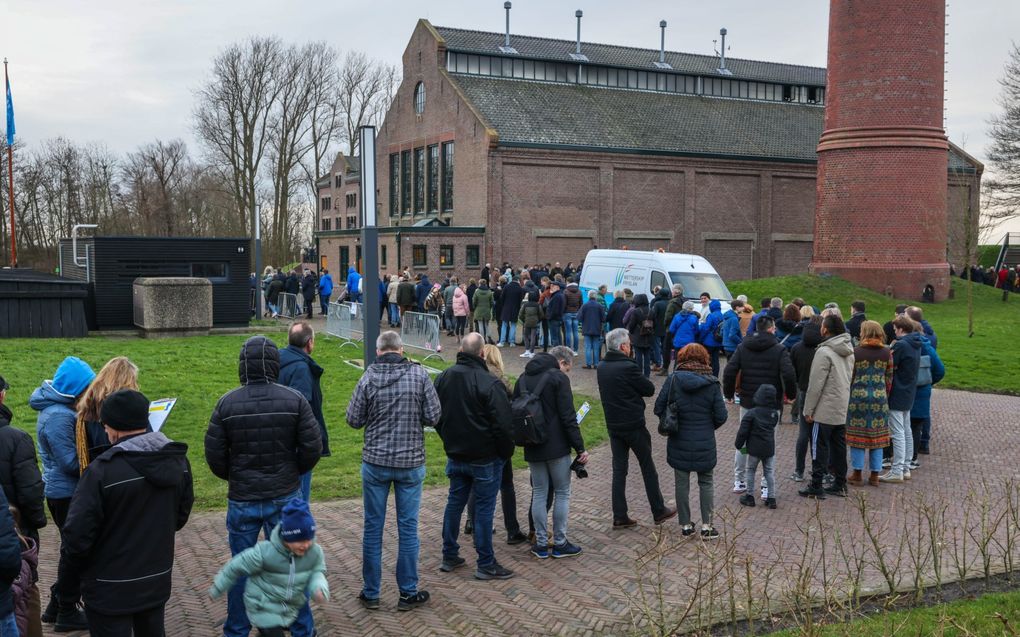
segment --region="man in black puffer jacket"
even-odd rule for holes
[[[793,401],[796,396],[797,387],[796,376],[789,352],[779,342],[775,335],[775,322],[770,315],[758,317],[755,331],[743,340],[726,365],[723,375],[723,393],[727,401],[733,401],[738,373],[740,377],[740,414],[741,420],[748,410],[758,406],[754,402],[754,395],[760,385],[771,384],[777,389],[775,403],[771,406],[781,412],[783,406],[782,395]],[[737,451],[734,457],[734,493],[745,492],[746,456]]]
[[[639,463],[647,497],[656,525],[677,515],[676,509],[667,507],[659,485],[658,476],[651,453],[651,438],[645,423],[645,399],[654,395],[655,387],[651,380],[644,376],[633,358],[629,334],[625,328],[611,330],[606,336],[607,356],[597,368],[598,387],[609,434],[612,457],[612,494],[613,528],[618,529],[633,527],[638,523],[629,517],[625,492],[630,452],[633,451]]]
[[[814,357],[816,348],[822,341],[820,321],[811,320],[803,322],[802,339],[789,351],[797,380],[797,396],[793,412],[794,420],[799,426],[798,436],[795,451],[795,471],[789,478],[795,482],[802,482],[804,478],[806,456],[813,426],[809,424],[801,417],[800,410],[808,387],[811,367]]]
[[[11,587],[13,582],[20,574],[22,562],[21,545],[6,498],[0,493],[0,634],[7,635],[19,635],[16,621]]]
[[[0,376],[0,484],[10,505],[18,508],[21,518],[22,533],[38,543],[39,539],[38,530],[46,525],[47,521],[44,509],[43,482],[39,468],[34,443],[30,435],[21,430],[11,426],[12,413],[5,403],[6,394],[9,386],[4,379]]]
[[[267,534],[278,524],[283,504],[300,495],[300,476],[312,469],[320,458],[322,443],[319,424],[308,401],[297,391],[277,384],[280,364],[277,346],[265,336],[253,336],[243,344],[239,360],[239,375],[242,385],[221,397],[212,414],[205,437],[205,454],[208,465],[216,476],[228,481],[228,505],[226,519],[231,554],[235,555],[257,543],[260,528]],[[223,633],[228,637],[248,635],[250,628],[243,602],[244,582],[240,581],[228,594],[228,614]]]

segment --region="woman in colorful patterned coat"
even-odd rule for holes
[[[855,365],[850,398],[846,431],[847,445],[850,449],[852,472],[846,482],[858,486],[862,484],[866,457],[869,461],[870,468],[869,485],[878,486],[883,457],[882,449],[889,445],[890,439],[887,421],[888,409],[888,391],[891,386],[893,369],[891,351],[884,343],[884,333],[881,325],[874,321],[864,321],[861,326],[861,342],[854,352]]]

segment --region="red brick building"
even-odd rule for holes
[[[437,274],[476,274],[484,263],[578,262],[593,246],[695,252],[708,258],[726,279],[737,279],[806,272],[811,261],[816,199],[817,145],[822,132],[826,89],[826,69],[728,58],[723,70],[717,57],[661,51],[635,48],[581,42],[578,56],[576,42],[512,35],[506,48],[504,34],[438,27],[420,19],[403,54],[403,81],[378,132],[377,157],[381,271],[389,274],[406,268]],[[316,236],[321,254],[338,272],[358,257],[357,231],[350,226],[322,225],[328,215],[321,213]],[[960,169],[951,187],[957,200],[968,197],[976,202],[981,166],[964,153],[951,153],[950,165]],[[334,179],[319,195],[338,190]]]

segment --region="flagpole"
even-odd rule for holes
[[[10,224],[9,226],[11,250],[11,267],[17,268],[16,235],[15,228],[14,199],[13,155],[13,143],[7,143],[9,183],[8,199],[9,205]],[[5,88],[9,86],[8,69],[7,71],[8,63],[7,58],[4,59]]]

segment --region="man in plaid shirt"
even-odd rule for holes
[[[429,592],[418,589],[418,556],[419,552],[418,519],[425,469],[424,426],[435,426],[441,414],[439,398],[427,373],[421,365],[405,358],[399,333],[388,331],[377,337],[377,360],[367,369],[355,388],[346,413],[347,422],[354,428],[365,428],[362,469],[364,513],[363,555],[363,589],[358,597],[364,607],[374,610],[379,608],[382,538],[388,496],[392,485],[395,495],[399,542],[396,576],[399,590],[398,610],[409,610],[428,602]]]

